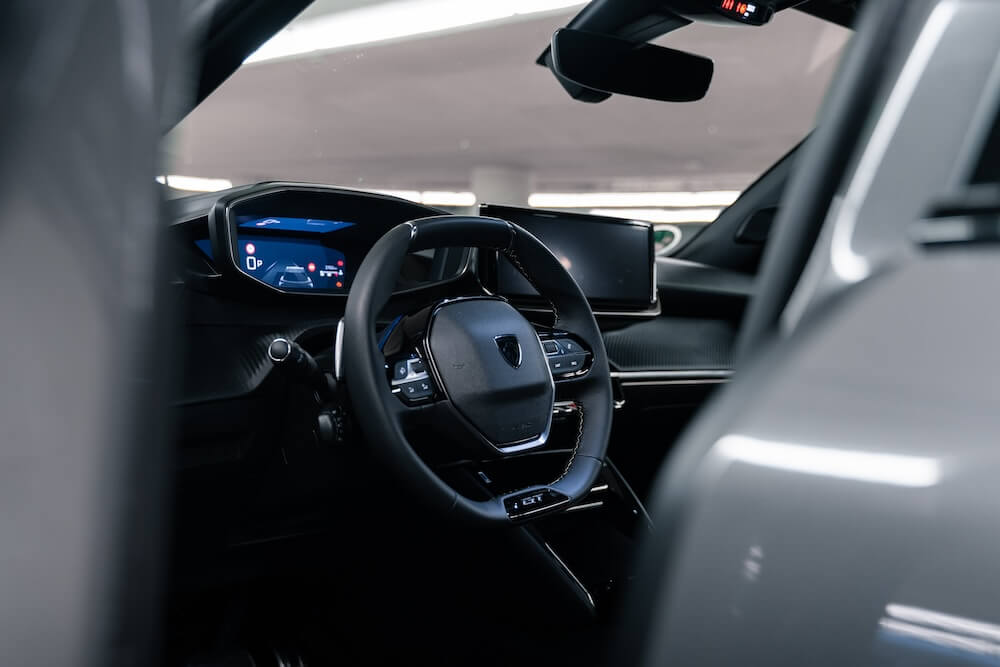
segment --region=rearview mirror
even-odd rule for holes
[[[552,67],[556,74],[572,82],[591,90],[669,102],[687,102],[702,99],[708,91],[714,71],[713,60],[681,51],[645,43],[636,43],[606,35],[565,28],[555,31],[551,42]]]

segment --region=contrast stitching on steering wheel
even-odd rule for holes
[[[578,429],[575,446],[571,453],[563,472],[554,480],[550,484],[555,484],[564,478],[568,473],[574,461],[582,441],[584,422],[584,408],[582,403],[576,403],[579,415],[578,424]]]
[[[519,260],[516,253],[513,248],[513,241],[511,246],[503,250],[503,253],[538,293],[545,298],[552,310],[554,315],[553,328],[559,323],[559,313],[553,301],[546,296],[535,281],[529,274]]]

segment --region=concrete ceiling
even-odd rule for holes
[[[781,12],[770,26],[759,29],[695,25],[666,36],[661,43],[714,58],[716,78],[706,100],[689,104],[667,104],[616,96],[596,106],[570,100],[548,71],[532,63],[553,32],[571,18],[572,12],[561,12],[444,34],[246,65],[193,112],[167,139],[172,173],[228,178],[236,184],[269,179],[303,180],[359,187],[430,190],[467,190],[472,168],[497,165],[531,171],[538,190],[683,190],[741,189],[809,132],[848,31],[796,12]],[[327,0],[327,9],[352,6],[352,0]]]

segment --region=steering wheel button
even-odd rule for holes
[[[543,346],[544,350],[547,355],[556,355],[560,353],[560,349],[558,345],[555,341],[544,341]]]
[[[406,399],[417,400],[432,396],[434,389],[429,379],[425,379],[407,382],[400,385],[402,394]]]
[[[561,342],[561,346],[565,353],[577,353],[581,351],[580,346],[573,341],[569,339],[563,339]]]
[[[419,360],[412,360],[410,363],[410,368],[413,374],[418,375],[427,372],[423,361],[418,359]]]
[[[393,375],[394,379],[399,380],[407,379],[408,373],[407,361],[400,361],[395,363],[393,371]]]

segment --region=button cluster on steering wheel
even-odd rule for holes
[[[397,394],[400,398],[409,403],[415,403],[427,400],[433,397],[435,390],[435,386],[427,370],[424,362],[417,354],[413,353],[409,357],[397,360],[391,365],[392,373],[391,383],[393,392]]]
[[[587,372],[591,355],[581,344],[564,334],[553,334],[540,335],[548,364],[554,379],[566,379],[582,375]]]

